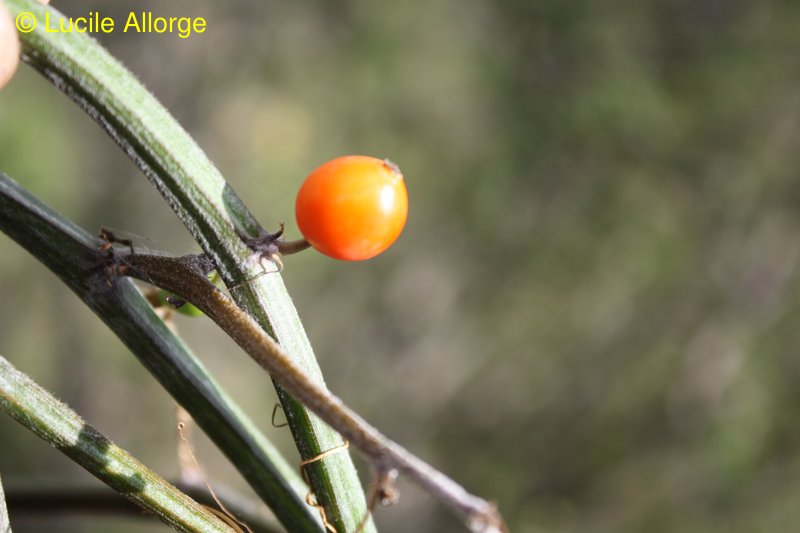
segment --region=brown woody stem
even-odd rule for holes
[[[224,293],[208,281],[204,272],[206,261],[202,256],[189,256],[177,257],[137,249],[133,252],[120,249],[115,260],[117,265],[128,265],[125,274],[147,282],[176,294],[199,308],[233,339],[288,392],[315,413],[370,459],[379,475],[394,469],[407,476],[420,486],[459,512],[471,530],[476,532],[495,533],[507,530],[495,505],[468,492],[457,483],[382,434],[347,406],[326,388],[308,376],[259,325]]]

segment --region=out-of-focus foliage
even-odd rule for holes
[[[334,156],[351,152],[390,157],[401,165],[409,185],[411,212],[406,232],[388,253],[364,264],[337,263],[310,251],[286,260],[285,276],[332,389],[379,427],[477,492],[498,502],[514,532],[625,531],[788,531],[800,521],[800,326],[798,263],[800,259],[800,10],[795,2],[708,1],[564,2],[553,0],[283,2],[74,2],[58,7],[76,16],[94,9],[122,21],[130,9],[207,18],[208,32],[191,38],[115,33],[101,40],[145,82],[197,139],[268,228],[283,220],[293,236],[293,196],[307,172]],[[88,420],[166,476],[177,472],[170,400],[74,297],[7,239],[0,237],[0,353],[64,398]],[[178,252],[194,251],[191,241],[154,191],[95,125],[34,73],[24,68],[0,95],[0,167],[86,228],[109,224],[150,238],[146,245]],[[284,430],[271,429],[272,387],[245,357],[202,319],[178,321],[182,333],[271,436],[293,451]],[[0,419],[0,468],[9,493],[15,480],[80,475],[66,460],[6,419]],[[384,531],[451,531],[460,527],[425,494],[405,484],[398,508],[377,513]],[[198,453],[216,480],[243,487],[215,452],[201,442]],[[41,531],[41,522],[25,521],[14,530]]]

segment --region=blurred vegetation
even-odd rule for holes
[[[338,263],[311,252],[287,259],[286,279],[332,389],[380,428],[478,493],[497,501],[514,532],[627,531],[788,531],[800,520],[800,387],[800,285],[800,177],[799,6],[794,2],[648,0],[634,3],[539,0],[350,2],[86,2],[55,6],[77,17],[93,9],[122,21],[131,9],[208,19],[208,32],[190,38],[114,33],[100,40],[129,66],[194,135],[267,228],[283,221],[294,236],[293,197],[304,176],[319,163],[346,152],[389,157],[400,164],[410,189],[411,215],[405,233],[389,253],[363,264]],[[5,237],[0,236],[0,353],[70,404],[91,423],[166,477],[177,473],[172,402],[77,299]],[[147,237],[146,245],[179,253],[195,250],[192,241],[153,189],[93,123],[30,69],[23,68],[0,96],[0,168],[87,229],[107,225]],[[203,320],[178,319],[181,332],[270,435],[294,458],[288,433],[268,425],[275,393],[253,363]],[[0,418],[0,468],[8,493],[16,483],[86,475],[7,418]],[[402,483],[403,497],[396,509],[377,512],[383,531],[457,531],[460,526],[421,491]],[[214,479],[243,490],[243,484],[210,446],[201,442],[197,454]],[[59,531],[99,531],[110,524],[59,520]],[[15,531],[52,531],[51,522],[13,519]],[[162,526],[138,522],[125,531],[149,531]]]

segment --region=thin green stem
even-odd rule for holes
[[[228,533],[231,529],[208,510],[168,483],[86,423],[74,412],[14,367],[0,355],[0,408],[26,427],[61,451],[105,483],[140,507],[154,514],[163,522],[178,530]]]

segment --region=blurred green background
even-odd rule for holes
[[[402,238],[385,255],[362,264],[339,263],[310,251],[287,259],[284,275],[332,390],[382,430],[483,497],[496,500],[514,532],[792,531],[800,521],[800,288],[797,277],[800,258],[800,4],[793,2],[646,0],[640,2],[529,0],[330,1],[276,2],[194,0],[110,2],[73,1],[54,5],[74,17],[94,10],[122,21],[131,9],[207,18],[208,31],[190,38],[116,33],[99,39],[145,83],[189,130],[268,229],[283,220],[294,237],[293,197],[306,173],[331,157],[354,152],[392,158],[404,170],[410,194],[410,219]],[[178,474],[173,403],[111,334],[53,276],[7,238],[0,235],[0,353],[63,399],[105,434],[168,478]],[[198,249],[157,193],[93,122],[31,69],[24,67],[0,95],[0,168],[89,231],[104,225],[145,236],[147,246],[184,254]],[[269,426],[275,392],[253,363],[205,319],[180,319],[179,329],[205,362],[293,462],[297,459],[287,431]],[[89,477],[7,417],[0,417],[0,472],[7,485]],[[461,531],[461,525],[425,493],[401,481],[402,499],[395,509],[377,511],[382,531]],[[164,528],[148,521],[13,520],[17,531],[152,531]],[[246,485],[205,440],[199,440],[196,453],[214,480],[246,492]]]

